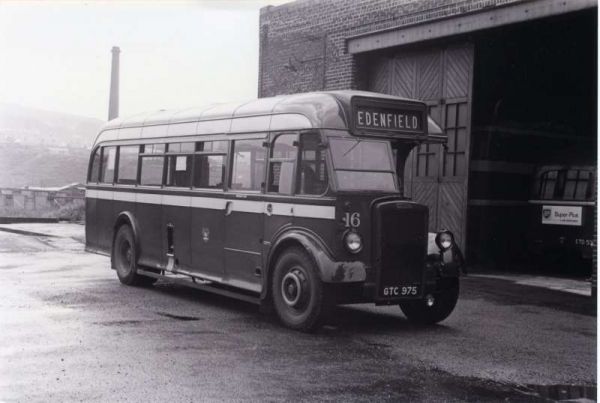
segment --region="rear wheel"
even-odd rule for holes
[[[407,301],[400,304],[400,308],[407,318],[411,322],[423,325],[431,325],[442,321],[448,317],[453,311],[458,300],[459,292],[459,278],[444,278],[439,281],[436,292],[432,293],[433,299],[433,304],[428,303],[427,299],[421,300]]]
[[[319,326],[330,305],[324,291],[324,286],[318,274],[317,269],[312,261],[305,251],[299,248],[292,248],[287,250],[278,258],[273,272],[272,291],[274,306],[279,318],[285,325],[296,330],[309,331],[313,330]]]
[[[148,277],[137,274],[137,257],[135,239],[131,227],[127,225],[122,225],[118,230],[115,236],[113,247],[113,260],[117,275],[121,283],[128,285],[150,285],[157,281],[155,278]]]

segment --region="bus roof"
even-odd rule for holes
[[[350,130],[351,105],[353,98],[359,97],[391,102],[400,102],[425,105],[420,101],[412,100],[383,94],[363,91],[344,90],[340,91],[316,92],[277,96],[238,103],[213,104],[204,107],[175,110],[163,110],[111,120],[102,128],[93,145],[107,141],[145,139],[168,137],[177,137],[207,134],[224,134],[309,129],[313,128]],[[428,116],[427,129],[427,142],[446,142],[446,137],[436,123]]]

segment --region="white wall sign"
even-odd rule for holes
[[[548,206],[544,205],[542,208],[542,224],[562,225],[581,226],[582,224],[582,206]]]

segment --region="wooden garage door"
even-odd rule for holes
[[[429,108],[430,115],[442,128],[448,136],[447,148],[437,145],[422,145],[413,151],[407,162],[405,178],[405,193],[416,201],[430,207],[430,230],[434,231],[443,228],[453,231],[461,247],[465,249],[466,214],[470,127],[471,95],[473,63],[473,49],[470,43],[450,46],[431,48],[409,52],[401,52],[392,56],[383,56],[373,60],[369,90],[425,101]]]

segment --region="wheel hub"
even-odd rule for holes
[[[299,303],[303,297],[305,293],[305,286],[304,288],[305,279],[303,273],[296,269],[291,269],[283,278],[281,284],[281,293],[284,301],[288,306],[292,307],[296,307]]]

